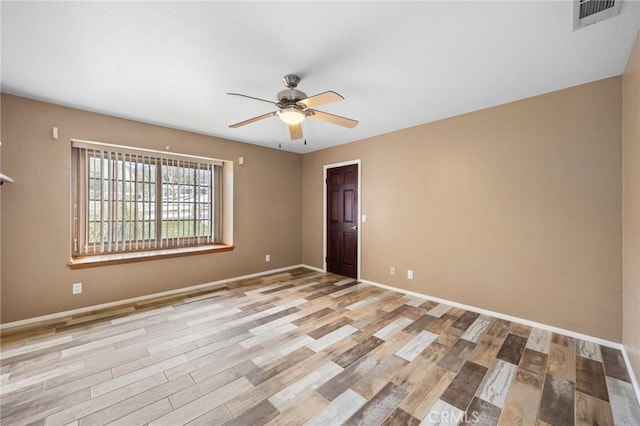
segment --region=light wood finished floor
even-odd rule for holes
[[[353,280],[300,268],[176,297],[143,302],[73,317],[32,330],[2,335],[0,382],[1,424],[6,425],[227,425],[414,425],[421,424],[536,425],[640,425],[640,408],[619,350],[358,283]]]

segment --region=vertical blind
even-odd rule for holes
[[[74,192],[73,197],[73,252],[76,256],[195,246],[217,243],[220,235],[221,189],[220,181],[222,165],[221,161],[200,157],[138,149],[94,142],[72,140]]]

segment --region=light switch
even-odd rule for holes
[[[366,214],[363,214],[361,218],[361,222],[364,223],[366,223],[367,219],[367,218]]]

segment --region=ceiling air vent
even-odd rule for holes
[[[618,15],[620,11],[622,0],[574,0],[573,29],[576,30],[612,17]]]

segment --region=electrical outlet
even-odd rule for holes
[[[390,275],[395,275],[395,267],[390,267]]]
[[[270,254],[266,254],[265,257],[265,262],[270,262]]]
[[[412,280],[414,276],[413,274],[413,270],[408,270],[407,273],[407,278],[411,280]]]
[[[72,294],[81,294],[82,292],[82,283],[73,283],[72,286]]]

